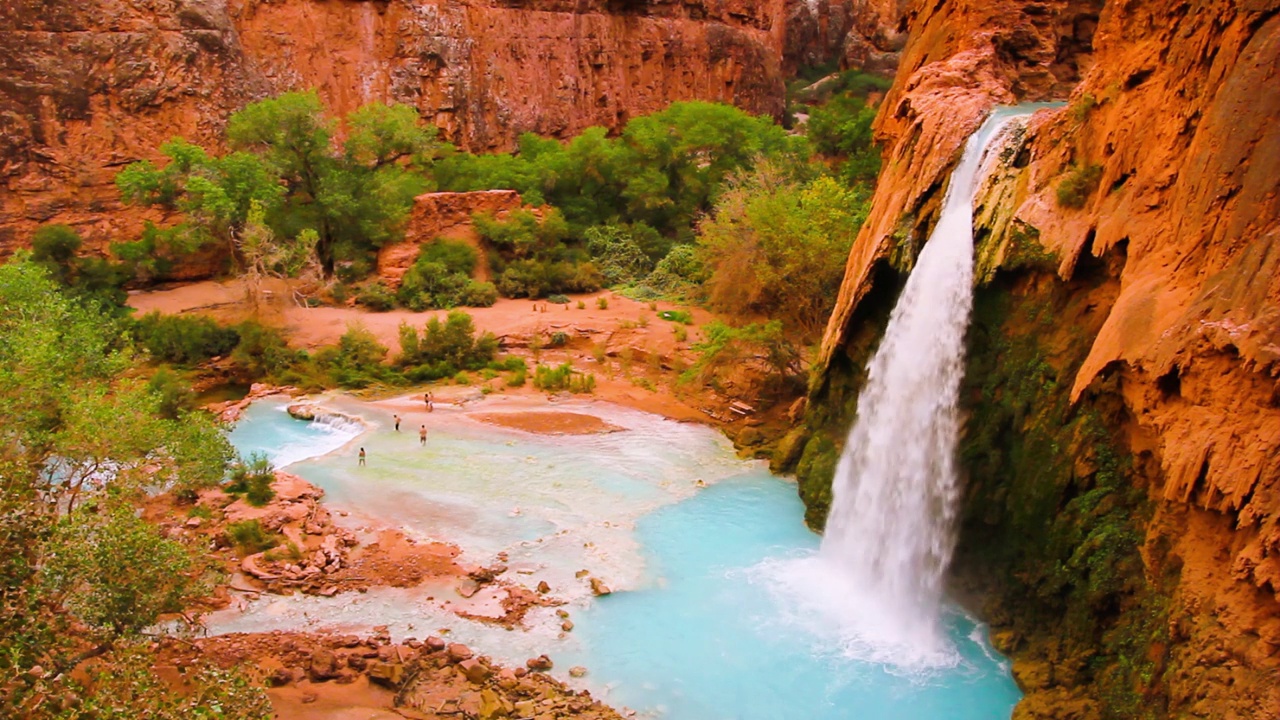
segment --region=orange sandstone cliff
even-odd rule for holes
[[[128,162],[155,157],[158,145],[176,134],[213,147],[229,114],[250,101],[287,90],[315,88],[336,114],[370,101],[411,103],[451,141],[469,150],[508,149],[521,131],[566,138],[593,124],[616,128],[631,117],[661,109],[677,99],[728,101],[753,112],[782,116],[784,99],[783,68],[838,58],[855,18],[873,35],[880,11],[850,10],[887,2],[776,0],[585,0],[274,0],[88,0],[76,3],[11,0],[0,5],[0,256],[26,244],[33,229],[46,222],[68,223],[82,232],[91,250],[102,252],[109,241],[134,239],[144,219],[164,220],[132,208],[122,211],[112,178]],[[788,35],[788,22],[813,28]]]
[[[1028,695],[1014,716],[1020,718],[1280,718],[1280,182],[1280,2],[1067,0],[1035,2],[944,0],[915,6],[899,73],[876,122],[886,159],[870,217],[848,258],[846,279],[824,339],[799,472],[812,522],[821,522],[829,496],[823,460],[837,450],[876,330],[936,217],[949,175],[964,142],[992,106],[1030,100],[1064,99],[1064,108],[1039,112],[977,201],[979,277],[965,401],[970,411],[962,457],[970,473],[958,584],[985,597],[997,644],[1015,655],[1014,675]]]

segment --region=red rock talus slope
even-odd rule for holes
[[[1030,3],[945,1],[917,7],[902,65],[876,125],[888,152],[873,211],[848,260],[846,281],[822,346],[824,367],[857,330],[849,322],[869,291],[875,268],[927,236],[961,145],[993,104],[1052,98],[1069,100],[1068,107],[1036,116],[1000,209],[984,208],[1004,222],[1011,218],[1053,257],[1062,283],[1095,257],[1117,266],[1118,282],[1096,304],[1106,315],[1077,374],[1064,380],[1077,407],[1099,402],[1100,384],[1123,403],[1124,426],[1119,429],[1137,465],[1133,475],[1152,502],[1142,558],[1149,563],[1156,547],[1178,560],[1179,573],[1170,600],[1170,644],[1138,649],[1168,665],[1155,684],[1171,710],[1189,717],[1280,718],[1280,442],[1280,182],[1280,2],[1047,2]],[[1065,206],[1056,195],[1062,181],[1093,176]]]
[[[592,124],[616,127],[635,115],[655,111],[678,99],[730,101],[753,112],[782,114],[782,45],[785,39],[786,0],[701,0],[677,3],[654,0],[559,0],[454,2],[446,0],[279,0],[88,0],[77,3],[11,0],[0,5],[0,257],[27,243],[33,229],[45,221],[75,224],[98,251],[111,240],[132,239],[147,215],[133,209],[121,213],[113,179],[120,166],[154,156],[157,145],[177,134],[207,145],[215,143],[229,114],[249,101],[282,91],[315,87],[339,114],[371,100],[412,103],[453,142],[478,150],[510,147],[521,131],[566,137]]]

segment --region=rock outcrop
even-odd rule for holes
[[[442,238],[467,244],[476,250],[477,262],[473,275],[476,280],[485,281],[491,280],[488,259],[473,221],[475,214],[487,214],[502,221],[514,210],[526,209],[518,192],[510,190],[491,190],[474,192],[439,192],[420,195],[415,200],[403,241],[385,246],[379,250],[377,257],[377,273],[382,282],[393,289],[398,288],[404,275],[417,259],[420,245]]]
[[[947,1],[915,9],[899,75],[876,123],[886,160],[871,214],[848,259],[846,279],[822,346],[821,371],[812,389],[808,442],[799,462],[803,492],[820,522],[824,488],[856,395],[860,369],[899,284],[935,220],[959,149],[992,105],[1063,98],[1067,106],[1037,115],[1001,175],[979,199],[980,287],[971,351],[965,460],[972,472],[961,560],[987,597],[1010,600],[987,607],[994,624],[1018,628],[1015,656],[1048,663],[1016,717],[1280,717],[1280,469],[1280,199],[1273,170],[1280,161],[1280,94],[1274,90],[1280,65],[1280,3],[1211,2],[1192,7],[1166,0],[1139,5],[1106,0],[971,4]],[[1013,577],[1031,557],[1062,560],[1055,577]],[[1023,535],[1016,550],[996,548],[993,537],[1038,524],[1061,532]]]

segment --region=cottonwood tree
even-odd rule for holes
[[[416,110],[410,106],[373,104],[357,109],[344,118],[346,142],[336,143],[340,123],[328,116],[315,91],[290,93],[250,104],[230,117],[225,137],[232,152],[218,158],[179,138],[160,147],[170,161],[161,169],[148,161],[131,164],[117,176],[117,184],[127,201],[165,207],[182,213],[183,221],[168,232],[188,248],[214,237],[234,244],[249,228],[250,214],[256,204],[262,208],[261,224],[276,238],[307,244],[313,236],[315,251],[327,273],[338,260],[367,262],[377,248],[400,237],[414,197],[430,186],[425,170],[440,151],[435,127],[422,123]]]
[[[161,416],[161,398],[134,374],[135,357],[117,319],[89,300],[75,300],[65,295],[44,268],[22,257],[0,267],[0,422],[0,716],[41,718],[57,716],[62,708],[52,697],[95,698],[102,687],[80,685],[74,670],[85,660],[128,647],[163,613],[178,610],[197,590],[198,556],[139,517],[135,504],[147,491],[210,486],[220,481],[232,450],[209,418],[182,413],[175,419]],[[262,717],[264,706],[252,697],[232,702],[227,717]],[[137,708],[106,705],[94,717],[132,717]],[[148,692],[167,693],[160,682]]]

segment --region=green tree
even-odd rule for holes
[[[713,218],[700,226],[699,254],[709,273],[707,284],[711,304],[741,317],[760,314],[781,320],[787,328],[807,340],[816,339],[823,329],[843,277],[844,261],[868,210],[866,197],[826,176],[801,185],[773,164],[762,164],[751,173],[736,177],[717,203]]]
[[[440,153],[435,127],[422,124],[416,110],[409,106],[370,104],[346,116],[347,141],[339,148],[333,143],[338,123],[327,116],[316,92],[292,92],[250,104],[230,117],[226,135],[233,152],[218,158],[179,138],[160,148],[169,161],[162,169],[145,160],[126,167],[116,181],[126,201],[164,206],[184,213],[184,223],[156,236],[180,250],[188,250],[214,237],[232,244],[247,231],[259,238],[270,237],[275,247],[313,246],[325,271],[332,271],[335,260],[365,259],[380,246],[399,237],[415,196],[429,186],[424,171]],[[259,208],[263,219],[250,221],[255,208]]]
[[[79,685],[77,668],[89,657],[109,655],[129,645],[141,629],[197,591],[200,566],[184,546],[161,537],[159,530],[141,519],[132,503],[148,491],[206,487],[220,481],[231,453],[229,445],[208,417],[175,410],[178,419],[162,411],[162,396],[128,371],[136,362],[121,322],[95,304],[71,300],[40,265],[22,256],[0,268],[0,417],[0,558],[0,716],[52,718],[59,708],[43,701],[70,693],[85,704],[106,703],[96,688]],[[261,692],[250,694],[249,705],[227,704],[227,717],[261,717]],[[137,708],[105,704],[93,717],[124,718]],[[155,703],[173,695],[161,682],[145,692]]]

